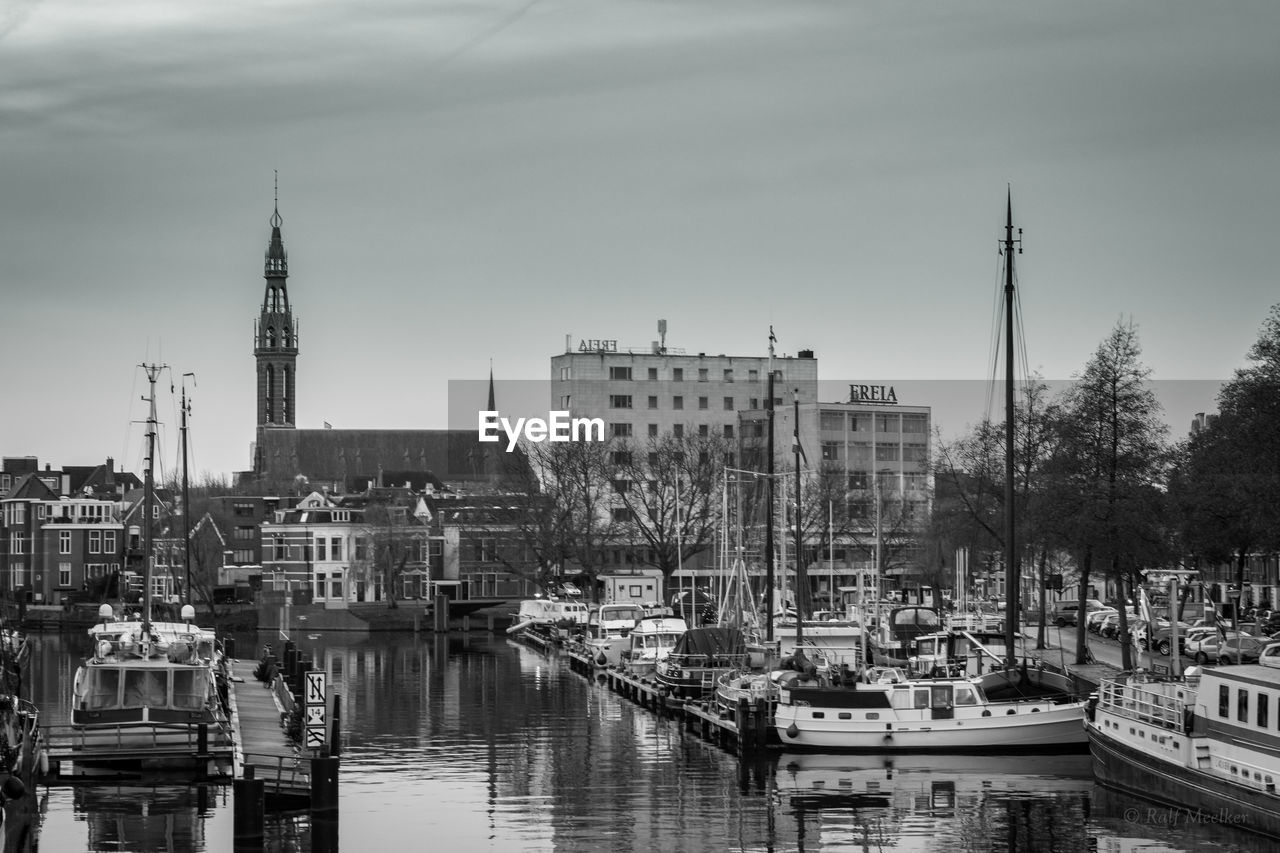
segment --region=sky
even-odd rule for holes
[[[668,345],[692,352],[762,355],[772,325],[780,352],[814,349],[823,381],[981,380],[989,376],[1007,192],[1024,242],[1016,265],[1028,367],[1051,379],[1075,375],[1118,321],[1136,323],[1153,378],[1211,390],[1170,413],[1173,433],[1185,433],[1185,411],[1213,409],[1213,384],[1239,367],[1273,303],[1280,196],[1274,141],[1280,137],[1280,6],[1272,2],[833,2],[829,0],[277,0],[271,2],[12,0],[0,8],[0,280],[5,349],[0,452],[62,466],[117,462],[141,470],[146,362],[169,364],[159,405],[164,459],[176,460],[177,407],[167,385],[190,372],[192,471],[222,475],[247,468],[255,420],[253,341],[277,170],[291,302],[299,321],[298,426],[445,428],[451,380],[543,380],[567,335],[647,348],[665,318]],[[934,413],[944,430],[981,415]]]

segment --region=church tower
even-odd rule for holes
[[[275,210],[270,220],[272,231],[265,258],[265,288],[260,317],[256,323],[254,352],[257,368],[257,428],[294,428],[296,420],[296,363],[298,352],[298,328],[291,311],[287,291],[287,255],[283,247],[277,197]]]

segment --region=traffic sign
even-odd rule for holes
[[[305,723],[307,727],[317,726],[322,728],[326,725],[325,712],[325,706],[321,705],[308,705],[306,708],[306,718]]]
[[[318,727],[308,726],[306,729],[305,748],[310,749],[322,749],[326,744],[326,732],[323,726]]]
[[[322,671],[308,671],[306,675],[305,704],[310,705],[318,704],[323,705],[326,700],[326,673]]]

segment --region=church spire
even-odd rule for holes
[[[270,218],[271,232],[264,268],[265,286],[260,315],[255,332],[255,358],[257,362],[257,422],[259,427],[293,427],[296,422],[296,361],[298,353],[298,325],[292,313],[287,292],[287,255],[284,249],[281,232],[282,218],[279,213],[277,172],[273,213]]]
[[[490,361],[490,373],[488,390],[487,411],[496,411],[496,402],[492,358]]]

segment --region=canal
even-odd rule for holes
[[[569,670],[563,660],[487,633],[441,634],[306,635],[294,638],[327,672],[330,689],[342,696],[344,732],[341,777],[339,846],[342,851],[754,851],[1220,851],[1260,850],[1259,841],[1202,819],[1106,793],[1093,784],[1087,755],[980,757],[835,756],[776,752],[751,767]],[[126,783],[60,784],[40,789],[41,812],[23,849],[51,851],[231,851],[234,845],[231,787],[146,779]],[[67,722],[66,698],[86,637],[38,634],[27,687],[49,723]],[[309,818],[303,813],[268,816],[266,851],[310,851]],[[243,636],[236,639],[243,658],[280,638]]]

